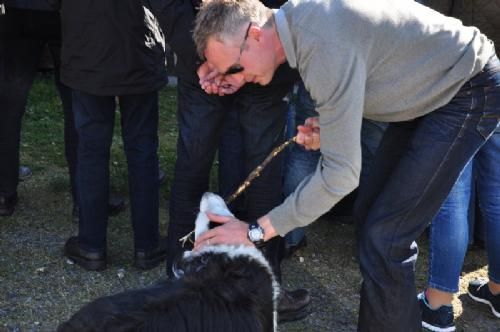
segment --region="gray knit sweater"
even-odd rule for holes
[[[316,104],[320,117],[322,157],[315,172],[309,177],[303,180],[294,193],[287,198],[283,204],[273,209],[269,214],[272,224],[281,236],[294,228],[310,224],[358,186],[361,163],[360,133],[362,118],[391,122],[410,120],[426,114],[448,103],[466,81],[480,71],[494,53],[493,44],[475,27],[464,27],[459,20],[444,16],[411,0],[290,0],[274,14],[280,40],[284,48],[287,60],[291,67],[296,67]]]

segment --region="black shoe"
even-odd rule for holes
[[[111,216],[115,216],[125,210],[125,202],[124,198],[120,196],[113,195],[109,198],[108,207],[108,215]],[[77,204],[73,204],[72,212],[73,220],[78,223],[79,217],[79,207]]]
[[[160,186],[164,184],[166,182],[167,176],[166,178],[166,173],[162,170],[160,168],[159,173],[159,184]]]
[[[425,296],[425,292],[421,292],[417,297],[419,304],[421,313],[422,321],[422,327],[428,330],[438,332],[450,332],[455,331],[453,307],[444,305],[435,310],[430,308],[428,304]]]
[[[157,248],[150,250],[136,250],[134,258],[134,267],[144,270],[148,270],[153,268],[157,266],[161,263],[166,261],[167,252],[166,248],[167,246],[167,242],[165,237],[160,237],[159,242]]]
[[[473,281],[469,283],[468,288],[468,294],[474,301],[486,304],[490,307],[493,314],[498,318],[500,318],[500,294],[493,295],[489,289],[487,280],[479,279]]]
[[[15,209],[18,199],[17,193],[14,193],[14,194],[6,196],[1,196],[0,194],[0,216],[11,216],[13,213]]]
[[[307,246],[307,240],[305,235],[296,245],[290,245],[286,243],[285,244],[284,254],[284,258],[289,258],[296,252],[300,249]]]
[[[294,321],[299,320],[305,318],[309,313],[307,308],[311,300],[309,293],[306,289],[298,289],[293,291],[282,290],[279,297],[278,302],[278,320],[281,324],[283,322]]]
[[[83,250],[79,245],[78,237],[74,236],[68,239],[64,247],[64,255],[68,258],[73,261],[78,265],[89,271],[100,271],[106,269],[106,253],[103,251],[91,251]]]

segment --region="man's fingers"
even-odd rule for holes
[[[320,139],[319,128],[315,128],[300,126],[298,126],[298,130],[296,142],[301,145],[307,150],[316,150],[320,148]]]
[[[193,248],[195,251],[200,249],[207,245],[212,245],[216,244],[215,238],[217,227],[213,229],[205,232],[199,236],[196,240]]]

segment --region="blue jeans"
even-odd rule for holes
[[[388,126],[388,123],[371,120],[367,119],[363,119],[361,130],[362,159],[362,166],[360,176],[360,184],[367,181],[370,171],[371,166],[375,158],[379,145],[386,130]]]
[[[421,331],[420,315],[416,297],[414,267],[418,250],[415,241],[436,214],[465,166],[492,135],[500,122],[500,62],[494,56],[481,72],[468,81],[448,104],[426,115],[411,121],[390,124],[381,142],[367,182],[361,190],[358,198],[356,212],[361,223],[359,245],[359,259],[363,280],[358,327],[360,331]]]
[[[79,136],[77,172],[77,186],[80,209],[79,213],[79,245],[86,250],[106,250],[106,233],[108,218],[109,174],[110,149],[112,142],[116,104],[114,96],[97,96],[73,89],[73,107],[75,118],[75,126]],[[125,95],[119,97],[123,143],[128,166],[128,176],[132,223],[136,250],[150,250],[158,246],[159,230],[159,197],[158,174],[159,170],[157,153],[158,145],[158,92],[152,92],[138,95]]]
[[[286,103],[282,100],[289,88],[288,84],[272,84],[263,87],[247,84],[234,95],[222,97],[207,94],[202,90],[197,82],[179,79],[178,84],[178,110],[179,132],[177,143],[177,157],[169,207],[167,274],[171,276],[171,268],[175,259],[190,247],[182,247],[178,240],[194,229],[194,223],[202,195],[209,189],[209,175],[220,140],[227,113],[237,109],[244,151],[243,161],[245,174],[249,174],[256,166],[262,162],[275,146],[283,142],[285,125]],[[245,214],[248,221],[255,220],[268,212],[282,201],[282,157],[279,156],[269,164],[245,191]],[[281,254],[282,239],[275,238],[266,245],[265,254],[278,278],[280,275],[279,265]]]
[[[452,293],[458,291],[460,274],[467,249],[469,232],[468,221],[468,210],[472,187],[473,167],[476,171],[477,194],[483,218],[484,227],[486,227],[486,241],[488,256],[489,276],[492,281],[500,284],[500,174],[499,170],[500,160],[500,131],[496,131],[492,136],[482,147],[464,169],[438,214],[431,224],[429,287]]]

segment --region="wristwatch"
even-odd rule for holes
[[[255,246],[259,248],[263,246],[264,244],[264,237],[265,235],[264,230],[256,221],[249,223],[248,233],[247,234],[248,238]]]

